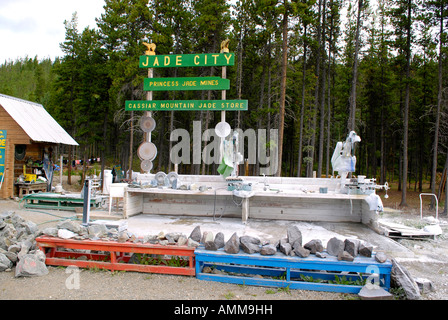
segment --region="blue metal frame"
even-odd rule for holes
[[[341,277],[345,276],[347,280],[355,280],[360,278],[367,279],[373,272],[378,274],[380,286],[386,290],[390,289],[390,274],[392,265],[389,260],[384,263],[378,263],[375,259],[358,256],[352,262],[344,261],[338,261],[336,257],[328,255],[325,259],[319,258],[314,255],[304,258],[287,256],[279,252],[271,256],[264,256],[257,253],[253,254],[247,254],[243,252],[236,254],[228,254],[222,249],[215,251],[205,250],[202,246],[195,249],[196,263],[196,278],[204,280],[249,285],[275,287],[287,287],[294,289],[350,293],[357,293],[361,290],[362,286],[303,281],[301,276],[310,277],[314,280],[335,280],[335,276]],[[227,272],[227,274],[216,274],[202,272],[206,266]],[[269,276],[271,279],[261,278],[255,278],[251,275]],[[246,276],[228,274],[229,273],[245,274]]]

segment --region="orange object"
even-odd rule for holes
[[[93,268],[106,269],[114,271],[130,271],[195,276],[195,256],[194,252],[195,248],[185,246],[169,245],[168,246],[127,242],[122,243],[114,241],[84,240],[79,240],[65,239],[48,236],[41,236],[36,238],[37,245],[46,255],[46,259],[45,263],[48,265],[69,266],[77,266],[83,268]],[[184,267],[178,267],[163,265],[147,265],[127,263],[130,258],[129,253],[135,253],[165,255],[188,257],[188,266]],[[96,254],[88,253],[63,251],[59,249],[69,249],[88,250],[109,252],[109,254]],[[86,256],[88,260],[76,260],[81,256]]]

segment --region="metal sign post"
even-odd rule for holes
[[[90,211],[90,190],[91,188],[90,179],[86,179],[84,184],[83,193],[83,200],[84,198],[83,207],[83,220],[82,224],[83,226],[87,226],[89,225]]]

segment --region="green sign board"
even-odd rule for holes
[[[140,68],[149,68],[172,67],[196,67],[219,66],[230,66],[234,65],[234,53],[209,53],[207,54],[190,54],[168,55],[146,55],[140,56],[139,65]]]
[[[130,111],[136,110],[147,111],[191,111],[212,110],[217,111],[221,110],[234,111],[248,110],[248,100],[155,100],[151,101],[141,100],[133,101],[125,101],[125,110]]]
[[[5,164],[6,144],[6,140],[7,130],[0,130],[0,181],[3,181],[3,178],[5,170]]]
[[[183,78],[144,78],[144,90],[149,91],[164,91],[187,90],[228,90],[230,87],[230,80],[217,77],[187,77]]]

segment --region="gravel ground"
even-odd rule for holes
[[[161,300],[276,300],[336,300],[345,299],[357,296],[331,293],[296,290],[279,290],[271,288],[237,285],[198,280],[194,277],[126,272],[94,271],[83,269],[76,270],[50,266],[48,275],[40,277],[24,278],[14,278],[13,272],[6,272],[0,273],[0,299],[20,299],[91,300],[103,299],[110,300],[150,300],[154,299]],[[75,287],[75,277],[79,277],[79,287]]]
[[[199,280],[194,277],[139,273],[135,272],[116,272],[66,268],[49,266],[49,275],[40,277],[14,278],[14,269],[10,272],[0,272],[0,300],[34,300],[39,299],[50,300],[96,300],[100,299],[113,300],[250,300],[345,300],[358,299],[358,295],[298,290],[294,290],[238,285]],[[399,258],[399,263],[406,267],[414,278],[419,277],[431,280],[436,290],[421,296],[426,300],[448,300],[448,248],[447,225],[444,225],[444,234],[436,240],[419,241],[413,240],[402,240],[401,244],[413,251],[416,257],[411,259]],[[21,209],[18,202],[11,200],[0,200],[0,211],[14,211],[25,219],[30,220],[38,224],[40,229],[55,225],[61,217],[71,217],[75,213],[60,211],[46,211],[56,214],[54,216],[35,211]]]

